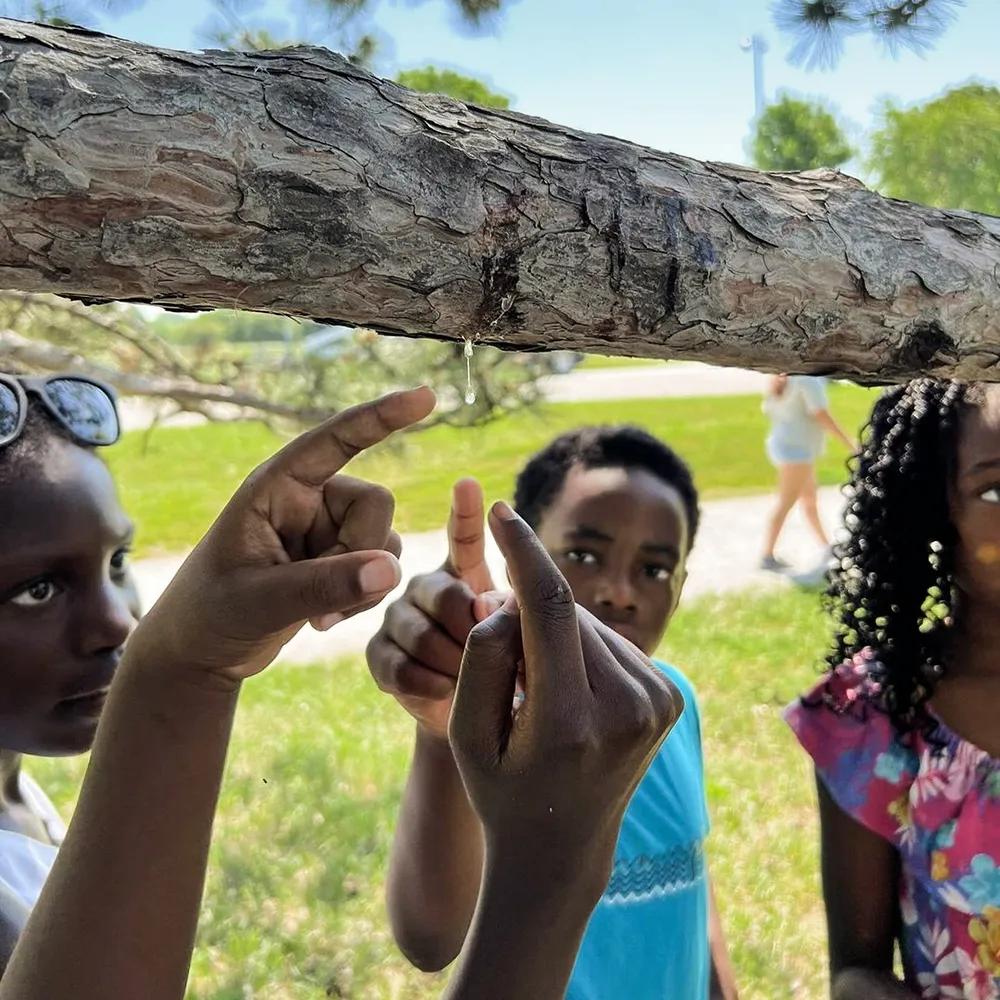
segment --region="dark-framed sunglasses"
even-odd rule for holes
[[[29,394],[37,397],[49,413],[77,442],[86,446],[106,446],[114,444],[119,438],[121,430],[114,391],[108,386],[88,377],[72,375],[55,375],[39,377],[29,377],[0,373],[0,448],[16,440],[23,431],[28,412]]]

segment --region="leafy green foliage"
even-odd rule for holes
[[[768,106],[757,121],[749,150],[754,165],[760,169],[781,171],[814,169],[820,167],[836,167],[850,159],[854,152],[833,113],[817,102],[793,97],[784,93],[777,102]]]
[[[410,89],[422,92],[442,94],[467,103],[488,107],[506,109],[511,105],[508,97],[490,90],[482,81],[453,71],[430,66],[421,68],[402,71],[397,76],[395,81]]]
[[[293,0],[286,4],[285,18],[269,18],[261,14],[262,0],[212,0],[213,12],[201,34],[213,44],[242,51],[257,51],[297,44],[321,44],[345,53],[352,63],[371,68],[386,41],[377,28],[374,17],[382,0]],[[491,28],[507,0],[449,0],[456,29],[468,32],[481,32]]]
[[[284,48],[299,44],[322,44],[342,52],[355,64],[370,66],[378,47],[378,39],[362,15],[378,0],[297,0],[287,6],[287,17],[268,17],[261,14],[262,0],[211,0],[211,14],[200,30],[200,35],[209,45],[241,51],[261,51]]]
[[[226,342],[239,343],[293,342],[299,340],[308,332],[316,328],[314,324],[279,315],[220,309],[194,315],[165,313],[153,320],[150,325],[154,332],[168,342],[180,345],[201,346]]]
[[[259,51],[284,48],[296,44],[323,44],[345,53],[353,63],[368,67],[372,65],[384,41],[372,22],[381,0],[291,0],[285,5],[287,17],[283,18],[262,16],[263,0],[211,0],[211,13],[199,32],[205,44],[242,51]],[[0,0],[0,16],[64,27],[75,25],[99,27],[103,18],[112,18],[144,5],[148,0]],[[492,29],[508,0],[448,0],[456,30],[477,33]]]
[[[883,194],[939,207],[966,209],[1000,216],[1000,89],[982,84],[971,84],[950,91],[935,100],[907,109],[889,104],[883,109],[882,124],[872,137],[868,163],[878,188]]]

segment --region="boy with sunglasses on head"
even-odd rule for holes
[[[136,613],[116,548],[127,529],[106,471],[90,447],[118,437],[113,400],[97,385],[39,384],[0,376],[0,581],[0,744],[4,768],[0,854],[9,867],[0,887],[0,1000],[179,1000],[184,994],[216,803],[236,701],[243,682],[265,669],[306,620],[326,626],[380,600],[398,583],[398,542],[382,488],[337,474],[352,455],[426,416],[434,402],[428,390],[397,393],[344,412],[288,445],[248,477],[122,651]],[[562,997],[583,928],[603,885],[623,810],[644,768],[678,715],[677,693],[666,679],[645,667],[636,651],[566,601],[569,588],[526,524],[505,504],[495,506],[490,526],[509,564],[516,598],[498,609],[469,635],[451,726],[455,758],[489,845],[474,926],[446,994],[452,1000],[499,1000],[514,993],[540,1000]],[[72,753],[89,747],[97,729],[94,753],[73,822],[57,857],[44,812],[20,779],[20,752]],[[529,860],[580,871],[572,885],[544,876],[527,887],[519,875]],[[534,696],[514,727],[511,706],[520,663]],[[111,685],[100,730],[96,719]],[[61,398],[90,399],[81,409]],[[505,968],[510,954],[520,957],[516,969]]]
[[[369,665],[380,688],[392,693],[417,721],[414,758],[398,822],[388,888],[389,909],[397,942],[410,961],[427,972],[445,967],[461,949],[475,906],[482,873],[484,836],[458,772],[448,737],[448,718],[466,635],[499,601],[485,558],[482,493],[477,483],[467,480],[456,485],[449,529],[450,553],[441,571],[414,578],[403,597],[388,608],[383,626],[368,648]],[[517,480],[515,505],[566,577],[578,605],[647,657],[654,654],[679,600],[699,517],[697,495],[688,467],[667,445],[633,427],[585,427],[559,437],[529,461]],[[735,998],[732,972],[712,897],[703,850],[708,831],[698,710],[692,685],[675,666],[655,664],[684,695],[684,714],[650,767],[626,813],[611,875],[585,936],[567,993],[569,1000]],[[538,865],[528,864],[522,876],[529,881],[540,876]],[[534,698],[528,683],[525,704]]]
[[[105,696],[126,640],[140,614],[138,595],[127,564],[133,528],[119,504],[111,477],[93,449],[118,441],[119,423],[111,390],[89,379],[72,376],[29,378],[0,373],[0,662],[0,896],[22,921],[37,899],[65,832],[61,819],[38,785],[22,770],[22,755],[57,756],[83,753],[91,747]]]

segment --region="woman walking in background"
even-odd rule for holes
[[[778,496],[767,530],[760,568],[772,571],[781,571],[789,568],[788,564],[776,556],[775,549],[787,516],[796,503],[800,503],[806,521],[824,548],[829,551],[830,541],[818,515],[816,463],[822,452],[827,434],[837,437],[852,454],[856,449],[855,444],[830,414],[826,390],[826,379],[817,377],[778,375],[770,379],[762,408],[772,424],[766,444],[768,456],[778,471]]]

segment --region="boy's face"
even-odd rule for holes
[[[119,505],[109,471],[94,453],[56,439],[37,461],[33,459],[0,489],[0,748],[50,756],[84,752],[92,743],[105,696],[127,638],[139,615],[139,601],[126,558],[133,528]]]
[[[653,654],[677,605],[685,581],[689,526],[683,501],[677,490],[646,470],[611,467],[588,469],[576,466],[569,471],[562,489],[544,513],[536,533],[569,582],[577,602],[648,654]]]

